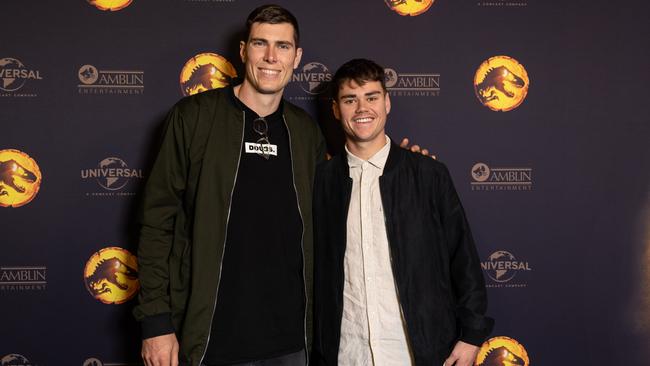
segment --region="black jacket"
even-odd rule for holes
[[[478,256],[464,212],[446,167],[441,163],[429,158],[392,145],[379,185],[384,210],[392,267],[405,320],[410,344],[416,365],[442,365],[457,340],[480,346],[492,330],[493,320],[485,316],[487,305],[486,290]],[[313,205],[315,241],[314,308],[314,335],[312,361],[315,365],[337,365],[340,338],[340,329],[343,305],[344,271],[343,267],[346,244],[346,224],[352,186],[347,159],[343,154],[319,165],[316,172]]]

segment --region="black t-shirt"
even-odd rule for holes
[[[304,290],[301,241],[302,237],[302,225],[293,180],[288,134],[282,115],[282,103],[278,110],[265,118],[268,125],[268,138],[271,148],[268,160],[257,154],[260,135],[253,130],[253,120],[259,116],[232,95],[233,102],[243,109],[245,121],[243,146],[232,200],[219,288],[208,348],[203,362],[207,365],[225,365],[282,356],[304,348]]]

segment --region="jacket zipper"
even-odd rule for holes
[[[410,334],[404,310],[403,311],[401,296],[399,290],[399,288],[395,274],[397,273],[393,259],[393,250],[391,244],[389,224],[387,218],[385,207],[386,207],[382,197],[382,204],[384,207],[384,223],[386,230],[387,234],[387,238],[389,253],[389,257],[393,274],[394,283],[397,294],[399,307],[402,318],[404,322],[404,328],[406,329],[407,337],[406,341],[409,348],[409,353],[412,360],[413,364],[415,364],[415,358],[412,347],[410,339]],[[380,187],[380,195],[381,193],[381,185]]]
[[[245,111],[243,111],[242,124],[242,134],[236,171],[235,170],[235,175],[228,205],[226,224],[224,238],[224,242],[222,251],[222,255],[219,268],[219,276],[211,318],[209,325],[208,332],[208,337],[205,345],[204,350],[199,362],[199,365],[201,365],[206,354],[209,343],[211,333],[211,329],[214,316],[216,309],[217,300],[221,278],[221,274],[222,270],[223,262],[227,240],[227,235],[230,216],[231,210],[232,200],[237,179],[242,153],[242,149],[244,141],[245,125]]]
[[[300,201],[297,188],[295,182],[295,175],[293,163],[294,163],[292,152],[291,133],[283,113],[283,121],[287,131],[289,143],[289,152],[291,164],[292,177],[292,181],[296,197],[296,201],[299,214],[302,223],[301,244],[302,264],[303,276],[303,280],[305,303],[303,324],[305,352],[307,366],[309,363],[308,347],[307,336],[307,330],[306,326],[308,309],[309,304],[308,301],[307,287],[305,273],[305,269],[304,238],[305,225],[303,216],[300,207]]]

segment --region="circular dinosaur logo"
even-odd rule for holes
[[[128,251],[122,248],[116,247],[107,247],[93,254],[87,262],[84,271],[84,282],[87,289],[94,298],[106,304],[120,304],[129,300],[135,296],[139,288],[137,258]]]
[[[196,94],[208,90],[225,87],[230,84],[232,78],[237,77],[237,73],[233,65],[226,59],[218,54],[210,53],[202,53],[193,57],[186,62],[180,73],[180,82],[181,90],[184,96]]]
[[[10,354],[5,356],[0,359],[0,366],[31,366],[33,365],[27,358],[22,355],[18,354]]]
[[[486,181],[489,177],[490,173],[490,169],[487,164],[481,163],[477,163],[472,167],[471,172],[471,174],[473,179],[478,182],[482,182]]]
[[[475,366],[501,366],[505,365],[512,366],[529,366],[530,362],[528,355],[524,347],[514,339],[503,336],[498,336],[490,339],[483,343],[476,359]]]
[[[19,207],[27,204],[35,198],[40,188],[42,177],[41,172],[35,160],[28,155],[18,150],[10,149],[0,150],[0,207]]]
[[[118,11],[127,7],[131,4],[133,0],[87,0],[89,4],[94,6],[100,10],[105,11]]]
[[[386,5],[392,10],[403,16],[416,16],[422,14],[427,11],[431,7],[435,0],[385,0]]]
[[[506,112],[516,108],[525,100],[529,87],[529,77],[524,67],[516,60],[507,56],[496,56],[488,59],[481,64],[475,74],[474,81],[474,87],[476,96],[483,105],[494,111],[501,111]]]

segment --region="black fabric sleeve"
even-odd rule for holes
[[[449,171],[442,164],[441,175],[438,186],[438,201],[441,207],[441,218],[448,244],[448,251],[450,258],[450,275],[456,299],[456,314],[461,328],[460,341],[480,346],[492,331],[494,320],[485,315],[487,308],[487,293],[478,255],[462,205],[455,189]]]

